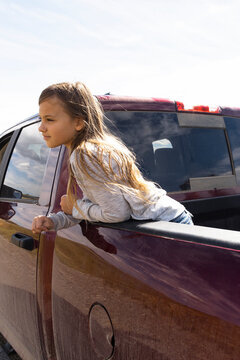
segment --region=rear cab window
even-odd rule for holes
[[[123,139],[127,146],[133,149],[145,177],[157,183],[170,193],[209,190],[219,188],[230,188],[237,185],[235,171],[233,165],[226,128],[223,118],[219,116],[195,114],[182,114],[162,112],[141,111],[133,112],[114,111],[106,113],[106,116],[112,120],[117,127],[112,130]]]

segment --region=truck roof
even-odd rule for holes
[[[150,97],[119,96],[115,95],[96,95],[97,98],[101,103],[103,107],[104,111],[124,111],[122,110],[131,111],[131,110],[138,111],[153,111],[186,112],[210,113],[212,114],[224,116],[240,117],[240,108],[234,107],[222,107],[220,106],[212,110],[209,106],[203,105],[198,105],[188,109],[185,108],[183,103],[176,101],[162,98]],[[24,123],[35,121],[38,114],[36,114],[11,127],[2,133],[1,136],[10,131],[16,129]]]
[[[216,108],[212,109],[208,106],[204,105],[196,105],[189,109],[185,108],[183,103],[176,101],[162,98],[150,97],[138,97],[128,96],[106,95],[98,95],[96,96],[101,103],[105,111],[129,110],[156,111],[154,110],[170,111],[193,112],[209,113],[218,115],[227,116],[231,116],[240,117],[240,108],[234,107],[227,107],[219,106]]]

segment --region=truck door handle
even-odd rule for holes
[[[17,246],[18,246],[27,250],[32,250],[34,249],[34,245],[35,241],[34,240],[31,236],[21,233],[16,233],[11,236],[11,243],[12,243]]]

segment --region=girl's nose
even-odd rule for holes
[[[46,129],[42,122],[41,122],[38,128],[39,132],[43,132],[47,130]]]

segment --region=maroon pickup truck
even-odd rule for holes
[[[138,222],[132,220],[118,224],[90,223],[83,222],[67,229],[32,235],[31,224],[34,216],[59,211],[61,195],[65,193],[68,175],[67,154],[64,147],[48,149],[38,131],[38,115],[34,116],[3,133],[0,140],[0,331],[24,360],[94,360],[98,359],[131,360],[239,360],[240,346],[240,109],[220,108],[213,110],[203,106],[185,109],[183,104],[161,99],[100,96],[109,127],[135,152],[139,164],[145,177],[158,183],[174,198],[182,202],[194,216],[194,226],[163,222]]]

